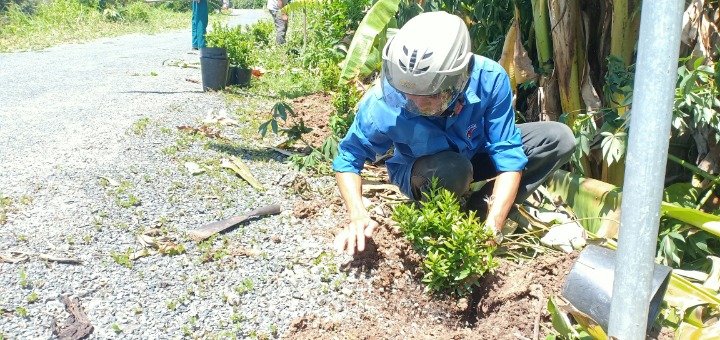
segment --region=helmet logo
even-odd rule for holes
[[[414,82],[409,81],[405,80],[399,80],[400,85],[404,86],[405,87],[410,89],[414,89],[416,87],[416,83]]]

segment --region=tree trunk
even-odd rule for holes
[[[584,105],[580,96],[580,77],[584,61],[578,58],[584,55],[581,32],[582,33],[580,9],[578,0],[548,0],[555,67],[558,77],[560,96],[563,112],[568,114],[567,124],[572,127],[578,114],[584,111]]]

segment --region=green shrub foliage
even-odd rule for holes
[[[261,20],[253,24],[246,26],[246,32],[251,35],[255,43],[259,47],[263,47],[274,41],[275,33],[274,23],[270,20]]]
[[[232,27],[215,22],[212,31],[206,34],[206,43],[208,47],[213,47],[226,48],[230,64],[242,68],[249,68],[256,60],[253,52],[254,46],[253,36],[244,32],[240,26]]]
[[[393,220],[399,224],[402,231],[418,253],[425,257],[422,266],[424,273],[423,282],[427,283],[429,290],[436,292],[449,292],[462,296],[471,293],[475,287],[479,285],[478,279],[499,265],[493,256],[496,247],[492,241],[493,237],[492,232],[486,230],[476,217],[474,211],[469,214],[461,212],[459,203],[453,193],[437,186],[437,180],[433,179],[430,192],[425,194],[426,201],[398,206],[393,213]]]

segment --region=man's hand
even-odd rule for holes
[[[496,245],[500,245],[502,242],[504,238],[501,228],[502,225],[498,226],[494,219],[490,218],[488,218],[485,223],[484,225],[485,229],[491,231],[493,235],[493,241],[494,241]]]
[[[340,252],[346,251],[350,256],[354,255],[356,247],[358,252],[364,251],[365,247],[365,238],[371,238],[374,230],[379,226],[377,222],[366,216],[360,218],[352,219],[349,225],[337,235],[334,244],[337,251]]]
[[[288,15],[286,13],[282,13],[282,16],[281,17],[283,21],[288,21]]]

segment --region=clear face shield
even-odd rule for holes
[[[390,84],[392,78],[388,76],[382,76],[381,84],[383,95],[383,100],[391,107],[401,108],[413,113],[425,116],[441,116],[447,109],[452,106],[460,95],[466,84],[468,79],[467,71],[460,74],[446,78],[446,83],[450,82],[443,88],[432,94],[424,95],[405,93],[397,89]],[[383,65],[383,75],[391,74],[385,70],[385,65]]]

